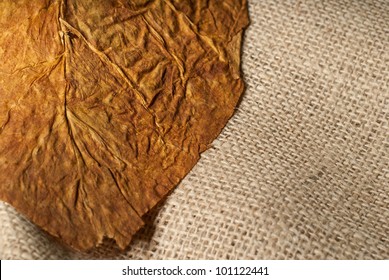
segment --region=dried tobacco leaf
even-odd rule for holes
[[[181,0],[129,1],[57,0],[15,1],[7,0],[0,3],[0,198],[9,203],[46,231],[77,250],[87,250],[99,244],[104,237],[113,238],[122,249],[129,243],[133,234],[143,225],[142,216],[160,201],[189,171],[199,159],[199,155],[220,132],[232,114],[243,89],[239,66],[241,38],[243,29],[248,23],[246,0]]]

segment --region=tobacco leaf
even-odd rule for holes
[[[58,1],[54,0],[18,1],[5,0],[0,3],[0,198],[9,203],[47,232],[75,249],[86,250],[95,247],[106,237],[114,239],[121,248],[125,248],[139,228],[143,226],[142,216],[160,201],[186,175],[199,159],[199,155],[217,136],[233,113],[244,87],[240,74],[240,50],[242,33],[248,22],[246,0],[176,0],[134,1],[114,0],[106,1],[78,0]]]

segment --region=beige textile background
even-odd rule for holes
[[[0,204],[0,259],[54,259],[105,258],[151,259],[389,259],[389,1],[268,1],[252,0],[249,4],[251,24],[244,37],[242,67],[247,89],[235,114],[211,148],[205,152],[197,165],[163,204],[148,216],[149,225],[136,236],[126,252],[120,252],[109,240],[99,249],[81,254],[66,249],[51,239],[5,204]]]

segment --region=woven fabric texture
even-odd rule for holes
[[[99,248],[89,253],[77,253],[63,247],[42,232],[6,204],[0,204],[0,258],[5,259],[85,259],[89,258],[148,259],[389,259],[389,1],[259,1],[252,0],[249,4],[251,24],[245,34],[243,49],[242,68],[247,88],[235,114],[210,149],[203,153],[200,161],[165,202],[147,216],[148,225],[138,233],[126,251],[121,253],[109,239]]]

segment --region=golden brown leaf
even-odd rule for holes
[[[232,114],[243,89],[239,66],[240,49],[242,30],[248,23],[246,0],[184,0],[127,1],[115,0],[105,1],[79,0],[57,1],[53,0],[17,1],[5,0],[0,5],[0,198],[9,203],[46,231],[75,249],[86,250],[98,245],[104,237],[113,238],[122,249],[128,244],[134,233],[143,225],[142,216],[160,201],[189,171],[199,159],[199,155],[220,132]]]

